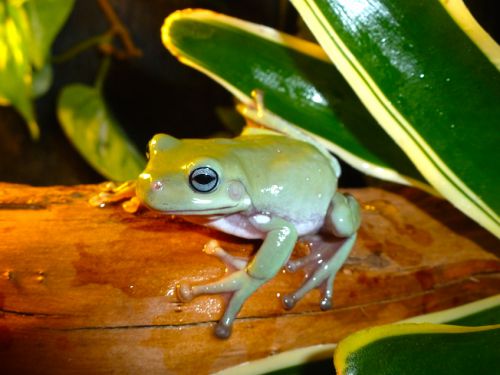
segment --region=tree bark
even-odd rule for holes
[[[124,212],[118,205],[99,209],[88,206],[88,198],[97,192],[98,186],[46,187],[0,184],[0,367],[3,373],[59,374],[160,373],[209,373],[275,353],[316,344],[333,343],[356,330],[454,306],[500,293],[500,262],[498,240],[465,217],[446,202],[412,189],[404,189],[394,192],[373,188],[347,190],[359,200],[363,208],[363,220],[356,246],[336,279],[333,310],[324,312],[319,309],[319,291],[312,291],[290,311],[284,310],[278,297],[297,288],[302,281],[303,273],[281,273],[261,288],[246,302],[235,323],[232,336],[227,340],[216,339],[212,331],[225,303],[222,296],[201,296],[188,303],[178,302],[174,286],[180,281],[199,283],[218,279],[225,274],[225,265],[217,259],[202,252],[203,245],[214,237],[233,255],[248,257],[258,248],[259,242],[243,240],[144,209],[135,214]],[[295,254],[305,250],[298,245]]]

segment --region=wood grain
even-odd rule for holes
[[[278,297],[299,287],[303,273],[283,273],[261,288],[247,301],[236,322],[230,340],[218,340],[211,332],[225,302],[221,296],[202,296],[188,303],[180,303],[175,296],[175,284],[180,281],[203,282],[221,277],[226,267],[217,259],[203,253],[201,249],[208,240],[216,237],[233,255],[248,256],[259,246],[258,242],[246,241],[184,222],[180,219],[143,210],[136,214],[125,213],[119,206],[98,209],[88,206],[87,199],[98,190],[96,186],[46,187],[0,184],[0,372],[12,374],[110,374],[209,373],[247,361],[291,349],[315,344],[335,342],[356,330],[458,305],[495,294],[500,293],[500,268],[499,241],[443,201],[410,189],[391,192],[373,188],[347,190],[363,204],[363,222],[358,241],[347,263],[335,280],[334,310],[323,312],[318,308],[319,292],[312,291],[291,311],[284,310]]]

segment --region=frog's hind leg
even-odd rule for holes
[[[333,284],[336,274],[347,258],[355,242],[357,236],[356,233],[360,225],[361,216],[359,204],[352,195],[336,192],[331,201],[323,228],[323,233],[332,235],[338,239],[332,242],[331,240],[332,245],[341,239],[345,238],[336,252],[329,256],[327,251],[320,250],[321,256],[314,266],[310,260],[303,262],[307,270],[312,269],[312,273],[307,271],[306,276],[306,280],[302,286],[294,293],[288,295],[283,298],[283,303],[286,308],[291,308],[308,292],[313,288],[322,287],[323,291],[320,307],[324,310],[331,308],[331,301],[333,294]],[[297,264],[292,264],[287,268],[292,270]],[[332,246],[332,252],[336,249]]]
[[[324,262],[325,258],[330,258],[333,251],[339,248],[340,246],[338,239],[331,241],[325,240],[324,236],[319,234],[312,235],[309,235],[301,238],[300,242],[306,245],[310,249],[310,253],[307,255],[293,260],[289,260],[285,266],[286,271],[294,273],[299,269],[308,267],[312,264],[320,264]]]
[[[328,258],[325,259],[329,252],[325,249],[326,244],[319,246],[319,250],[312,254],[313,256],[302,263],[294,265],[295,269],[302,267],[306,267],[306,280],[298,290],[291,294],[284,296],[283,301],[285,308],[290,309],[311,290],[315,288],[322,288],[322,297],[320,303],[321,310],[326,310],[331,308],[331,302],[333,295],[333,285],[335,277],[338,271],[344,263],[348,256],[356,240],[356,234],[354,234],[343,240],[337,251]],[[330,252],[335,250],[335,245],[330,242]],[[300,262],[300,259],[294,262]],[[320,253],[320,256],[315,255]]]

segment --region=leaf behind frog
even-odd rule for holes
[[[146,161],[126,135],[107,107],[100,91],[92,87],[80,84],[74,84],[63,88],[58,102],[57,113],[61,125],[66,135],[81,154],[95,170],[105,177],[114,181],[122,181],[135,179],[144,168]]]

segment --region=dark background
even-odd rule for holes
[[[180,137],[208,137],[224,127],[214,111],[217,107],[233,105],[232,97],[225,90],[201,74],[179,63],[163,46],[160,39],[160,28],[166,16],[177,9],[192,8],[205,8],[266,25],[291,33],[296,33],[298,17],[290,4],[283,0],[221,0],[217,1],[155,0],[140,1],[134,0],[109,0],[128,28],[136,45],[143,51],[143,57],[121,61],[114,59],[103,90],[109,106],[129,136],[137,145],[140,150],[144,150],[148,140],[155,133],[164,132]],[[104,180],[91,169],[73,148],[62,132],[55,115],[57,96],[63,86],[77,82],[93,85],[102,55],[94,47],[68,62],[54,65],[54,82],[49,92],[36,102],[38,120],[41,130],[41,139],[37,142],[32,142],[21,117],[12,108],[0,107],[0,181],[16,182],[37,185],[70,184],[98,182]],[[75,7],[69,19],[56,40],[53,49],[55,55],[63,53],[79,42],[106,31],[109,26],[96,1],[76,0]],[[469,9],[498,42],[500,31],[495,0],[468,0]],[[361,178],[354,170],[344,166],[344,185],[352,186],[360,184]]]

